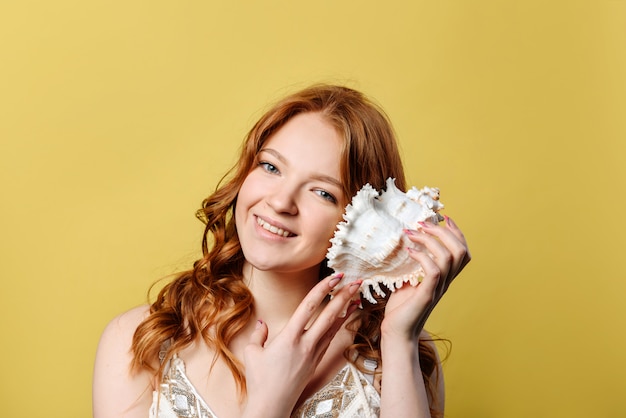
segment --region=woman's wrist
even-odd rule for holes
[[[412,343],[416,343],[421,332],[421,328],[414,327],[410,329],[403,329],[388,323],[383,319],[380,330],[381,332],[381,342],[385,340],[393,341],[399,343],[405,342]]]
[[[400,366],[405,367],[408,365],[419,368],[419,340],[417,336],[408,336],[395,333],[381,333],[381,357],[386,370],[391,363],[396,363]]]

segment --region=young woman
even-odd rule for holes
[[[135,308],[113,319],[102,335],[95,363],[93,408],[95,418],[122,417],[426,417],[443,415],[443,382],[437,354],[423,327],[427,317],[470,257],[464,235],[450,218],[440,225],[425,223],[419,231],[405,231],[411,240],[427,248],[425,252],[407,250],[423,267],[426,275],[417,287],[406,285],[373,304],[358,298],[359,281],[333,291],[342,276],[327,269],[324,258],[331,238],[351,197],[367,182],[381,191],[388,177],[394,177],[399,188],[406,189],[404,174],[393,130],[384,113],[357,91],[339,86],[318,85],[299,92],[280,101],[258,121],[246,138],[239,161],[225,182],[204,202],[198,216],[206,223],[202,259],[163,288],[153,305]]]

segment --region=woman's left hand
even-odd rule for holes
[[[436,305],[443,296],[454,279],[471,259],[467,243],[462,232],[452,220],[447,217],[444,225],[437,225],[427,222],[421,223],[422,227],[419,231],[411,230],[405,231],[409,239],[423,248],[424,250],[408,249],[411,258],[420,263],[425,273],[424,277],[416,287],[406,284],[401,288],[394,291],[389,297],[385,310],[385,315],[381,328],[382,334],[414,340],[420,333],[428,317]]]

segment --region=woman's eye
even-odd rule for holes
[[[333,203],[337,203],[337,201],[335,197],[331,194],[324,190],[319,189],[315,191],[318,194],[324,199],[329,201]]]
[[[275,174],[279,173],[278,169],[272,164],[268,162],[260,162],[259,164],[266,172],[270,173]]]

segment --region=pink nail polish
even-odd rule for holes
[[[350,284],[349,289],[351,293],[355,293],[360,287],[362,283],[362,280],[357,280],[351,283]]]
[[[331,279],[329,282],[329,286],[330,288],[334,288],[340,281],[343,277],[343,273],[336,273]]]

